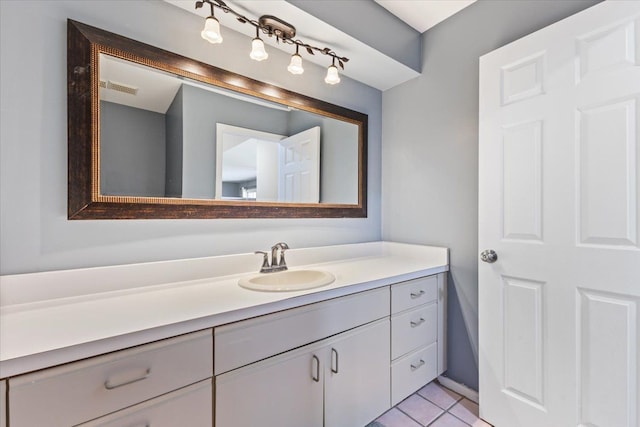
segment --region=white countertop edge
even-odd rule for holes
[[[392,247],[402,255],[415,249],[419,253],[421,248],[437,249],[440,255],[445,251],[445,256],[438,261],[445,261],[438,265],[431,263],[431,267],[414,269],[401,274],[395,274],[359,283],[354,281],[331,288],[320,288],[295,295],[288,293],[278,293],[279,299],[227,311],[213,312],[209,315],[182,321],[165,324],[95,340],[29,354],[20,354],[0,361],[0,378],[6,378],[21,374],[128,348],[171,337],[210,328],[224,324],[347,295],[381,287],[394,283],[448,271],[448,254],[444,248],[440,248],[412,245],[391,245],[382,245],[387,249]],[[379,251],[376,255],[382,255]]]
[[[195,258],[106,266],[5,275],[0,276],[0,308],[20,304],[78,296],[78,294],[95,294],[120,290],[137,289],[153,286],[239,274],[251,274],[258,271],[262,261],[261,257],[252,253],[244,253]],[[412,257],[421,252],[428,256],[434,252],[449,251],[441,247],[382,241],[305,248],[293,248],[287,251],[287,263],[292,268],[305,265],[340,261],[362,257],[381,256],[396,253]],[[448,252],[444,252],[444,258],[448,265]],[[86,286],[87,280],[91,280],[91,287]],[[265,250],[269,248],[255,248]]]

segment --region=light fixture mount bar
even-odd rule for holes
[[[296,30],[294,26],[274,16],[270,15],[262,15],[258,21],[260,28],[266,30],[268,35],[274,35],[281,39],[293,39],[296,34]]]
[[[202,8],[206,3],[211,7],[212,17],[214,8],[216,7],[227,13],[233,14],[240,23],[252,25],[258,30],[269,36],[275,36],[277,41],[281,41],[287,44],[296,45],[296,49],[303,47],[309,55],[313,55],[317,52],[324,55],[331,56],[333,65],[337,59],[339,67],[344,69],[344,64],[350,60],[346,57],[341,57],[334,51],[328,47],[320,48],[295,38],[296,30],[294,26],[272,15],[263,15],[257,20],[251,19],[235,11],[222,0],[198,0],[195,4],[196,9]]]

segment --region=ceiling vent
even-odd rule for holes
[[[136,96],[139,89],[136,87],[124,84],[111,81],[100,80],[100,87],[132,95]]]

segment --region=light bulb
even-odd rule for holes
[[[213,44],[222,43],[223,39],[221,34],[219,21],[213,16],[206,17],[206,19],[204,28],[201,33],[202,38]]]
[[[287,68],[287,70],[291,73],[295,75],[301,74],[305,71],[302,65],[302,58],[299,54],[295,53],[297,54],[292,55],[290,64]]]
[[[337,67],[334,65],[332,65],[328,67],[327,74],[325,78],[325,83],[333,85],[338,83],[340,82],[340,78],[339,76]]]
[[[261,61],[268,58],[268,54],[265,49],[264,42],[259,38],[257,37],[252,40],[252,49],[250,53],[250,58],[257,61]]]

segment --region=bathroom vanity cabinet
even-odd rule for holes
[[[237,285],[237,278],[118,291],[92,296],[84,295],[38,301],[31,305],[15,302],[1,313],[4,335],[8,329],[23,341],[8,340],[3,334],[3,354],[0,384],[0,427],[45,426],[90,426],[115,427],[144,426],[237,427],[257,425],[351,427],[365,425],[445,370],[446,249],[432,248],[445,256],[429,264],[419,257],[409,258],[407,246],[376,245],[375,249],[383,254],[325,266],[339,279],[335,285],[309,292],[270,294],[244,290]],[[97,331],[120,347],[79,357],[78,350],[105,340],[87,341],[86,333],[96,333],[96,326],[104,328]],[[65,341],[61,356],[31,349],[49,338],[42,330],[61,331],[55,340]],[[112,332],[114,323],[147,334],[158,329],[166,335],[153,339]],[[150,325],[164,310],[172,321],[151,329]],[[9,357],[22,349],[30,349],[21,365]],[[101,312],[120,314],[118,319],[101,316]],[[76,326],[73,322],[82,316],[89,323]],[[126,305],[136,309],[129,312],[120,308]],[[201,315],[204,306],[208,317]]]
[[[444,367],[438,365],[438,353],[443,353],[443,329],[444,273],[379,288],[245,320],[89,359],[10,378],[9,409],[9,427],[42,425],[55,426],[113,426],[136,425],[173,426],[179,424],[193,426],[237,427],[263,425],[292,426],[354,426],[365,425],[442,372]]]
[[[438,365],[438,353],[443,351],[442,316],[445,274],[438,274],[245,320],[141,346],[10,378],[9,409],[9,427],[42,425],[55,426],[110,426],[138,425],[171,426],[179,424],[193,426],[237,427],[263,425],[292,426],[354,426],[365,425],[442,372],[445,368]]]
[[[386,287],[324,302],[219,328],[214,331],[216,352],[216,368],[228,369],[238,364],[235,355],[254,354],[249,347],[269,348],[268,352],[275,355],[262,361],[216,376],[216,406],[215,415],[217,427],[237,427],[262,425],[287,426],[353,426],[364,425],[389,408],[390,358],[389,288]],[[328,337],[317,342],[312,342],[319,335]],[[298,348],[304,341],[313,343]]]
[[[364,425],[417,390],[444,371],[444,366],[439,366],[438,354],[442,353],[440,364],[444,359],[444,332],[443,322],[444,316],[444,296],[445,274],[440,274],[395,284],[387,287],[221,327],[215,329],[216,367],[216,427],[238,427],[264,424],[282,426],[353,426]],[[330,338],[299,348],[303,344],[337,333]],[[266,359],[252,365],[247,362]]]

